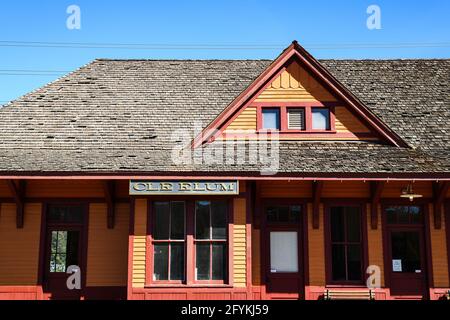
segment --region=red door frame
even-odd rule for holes
[[[260,222],[261,220],[261,230],[260,234],[261,252],[262,257],[261,260],[261,283],[263,287],[262,299],[270,299],[272,298],[271,294],[267,292],[267,275],[270,270],[270,254],[269,231],[273,228],[285,228],[285,230],[296,230],[299,235],[298,240],[299,276],[299,287],[300,291],[298,294],[300,299],[305,299],[305,287],[309,285],[308,273],[309,269],[308,248],[308,219],[307,204],[306,200],[302,200],[281,198],[264,198],[262,201]],[[296,229],[294,224],[289,225],[277,224],[269,225],[266,218],[266,208],[271,205],[297,205],[301,206],[301,210],[302,215]],[[275,294],[276,298],[292,298],[292,295]]]
[[[390,241],[388,238],[388,227],[385,211],[388,206],[396,205],[400,206],[405,205],[411,205],[420,206],[422,210],[423,222],[421,229],[423,242],[424,252],[423,254],[425,259],[424,265],[426,269],[424,273],[425,279],[425,285],[426,291],[423,297],[425,299],[429,299],[430,295],[429,288],[433,286],[432,260],[431,251],[431,241],[429,217],[429,208],[428,210],[429,201],[425,199],[421,200],[416,200],[412,203],[406,199],[382,199],[381,202],[382,227],[384,260],[384,273],[385,287],[390,289],[391,283],[391,269],[392,267],[390,257]],[[413,226],[417,228],[417,225]],[[398,225],[399,227],[403,225]]]
[[[445,203],[444,204],[444,218],[446,231],[447,249],[448,270],[449,278],[450,280],[450,199],[447,199]]]
[[[369,265],[368,250],[367,223],[367,203],[365,200],[357,199],[350,200],[346,199],[333,199],[331,200],[323,200],[324,206],[324,213],[325,235],[324,239],[325,243],[325,257],[326,283],[327,287],[362,287],[366,288],[366,281],[367,277],[366,270]],[[360,234],[361,240],[361,271],[362,281],[332,281],[332,268],[331,245],[331,236],[330,213],[331,207],[340,207],[338,206],[349,207],[355,207],[360,208],[361,218],[360,216],[361,230]]]
[[[79,290],[79,298],[84,299],[86,292],[87,257],[88,243],[89,204],[88,202],[82,202],[70,199],[66,199],[64,200],[50,200],[43,203],[41,215],[41,228],[40,239],[39,256],[38,279],[38,285],[42,287],[44,299],[48,299],[51,298],[51,293],[47,291],[46,285],[46,280],[49,262],[48,261],[48,251],[49,245],[48,232],[49,228],[59,227],[68,229],[72,228],[70,224],[47,224],[47,213],[49,205],[74,206],[80,206],[83,210],[83,221],[81,225],[77,225],[74,229],[80,230],[80,244],[79,244],[81,276],[81,290]]]

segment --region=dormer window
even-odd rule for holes
[[[279,130],[281,129],[280,108],[264,108],[262,111],[262,129],[267,130]]]
[[[334,107],[330,106],[312,103],[291,103],[293,104],[285,103],[287,104],[271,105],[265,105],[257,106],[258,110],[258,130],[275,130],[281,133],[300,133],[304,134],[313,133],[334,133]]]

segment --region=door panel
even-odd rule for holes
[[[69,290],[66,283],[68,278],[71,274],[66,274],[68,267],[73,266],[80,266],[81,256],[81,230],[77,229],[63,228],[49,228],[47,234],[45,282],[45,291],[50,294],[51,299],[80,299],[80,290]]]
[[[266,298],[271,299],[299,299],[304,291],[304,287],[303,278],[304,274],[303,263],[303,235],[302,230],[304,215],[304,206],[281,199],[276,200],[268,200],[265,205],[264,216],[263,242],[264,246],[264,260]]]
[[[397,228],[392,228],[389,232],[389,245],[391,261],[391,295],[426,295],[426,275],[423,234],[421,229],[406,230]]]

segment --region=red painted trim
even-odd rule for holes
[[[347,199],[343,198],[338,200],[324,202],[324,209],[325,243],[325,248],[326,282],[327,286],[361,286],[365,285],[366,275],[366,271],[369,264],[368,257],[367,225],[367,202],[363,200],[356,201],[353,199]],[[360,236],[361,252],[361,281],[336,281],[332,280],[332,270],[331,239],[330,208],[336,206],[356,207],[360,208],[361,218],[360,216],[361,230]]]
[[[127,281],[127,299],[130,299],[132,297],[132,293],[133,287],[132,289],[133,267],[134,244],[134,233],[135,211],[135,198],[131,198],[130,209],[129,226],[128,247],[128,266],[127,270],[128,274]]]
[[[297,58],[312,74],[317,80],[327,87],[338,99],[342,101],[355,111],[357,115],[363,119],[383,137],[395,146],[404,147],[408,147],[407,143],[405,142],[376,116],[358,99],[348,90],[339,81],[302,47],[297,42],[293,42],[266,70],[213,121],[204,129],[202,133],[193,140],[192,146],[195,148],[210,140],[224,124],[239,108],[243,108],[256,93],[257,89],[264,85],[266,85],[271,76],[283,66],[291,59]]]
[[[423,224],[414,226],[412,228],[421,228],[424,242],[424,255],[426,260],[425,263],[427,269],[425,279],[426,287],[431,288],[434,282],[433,275],[431,248],[431,240],[429,218],[429,206],[430,200],[425,199],[414,200],[413,205],[421,206],[423,214]],[[386,287],[391,287],[391,275],[392,271],[390,257],[390,252],[388,234],[388,228],[387,219],[385,213],[386,207],[390,205],[411,205],[410,201],[406,199],[382,199],[382,205],[381,209],[382,215],[382,228],[383,246],[384,268],[384,278]],[[427,289],[424,297],[426,298],[429,293]]]
[[[277,198],[264,198],[260,200],[262,201],[261,212],[260,251],[261,257],[261,284],[263,288],[262,299],[272,299],[270,298],[282,299],[297,298],[297,296],[304,299],[306,292],[304,291],[306,283],[309,283],[309,271],[307,271],[309,267],[307,226],[308,221],[307,202],[305,199]],[[297,226],[296,230],[303,235],[297,240],[300,242],[298,256],[301,260],[300,270],[299,285],[300,292],[292,293],[279,293],[272,295],[267,292],[267,274],[270,268],[270,260],[269,247],[267,233],[268,229],[272,227],[278,227],[282,228],[286,227],[291,228]],[[302,217],[300,221],[297,225],[291,224],[268,224],[266,217],[266,208],[271,205],[299,205],[302,209]]]
[[[447,201],[444,206],[444,210],[445,214],[444,215],[446,230],[447,250],[447,254],[449,281],[450,281],[450,199],[447,199]],[[449,284],[450,287],[450,282]]]
[[[233,200],[234,196],[158,196],[157,198],[148,196],[147,211],[146,263],[145,286],[147,288],[163,287],[165,288],[178,287],[188,288],[190,287],[207,286],[209,287],[214,286],[225,287],[233,285],[233,225],[234,221],[233,216],[234,211]],[[227,239],[219,242],[227,243],[227,252],[228,264],[226,272],[226,281],[212,280],[204,281],[195,279],[195,242],[194,238],[195,228],[194,222],[195,212],[195,201],[200,200],[227,200],[228,208],[228,218]],[[153,273],[153,243],[152,232],[153,215],[152,213],[153,203],[159,201],[185,201],[185,277],[184,281],[153,281],[152,277]]]
[[[73,199],[66,199],[62,198],[57,200],[44,202],[42,203],[40,243],[39,248],[38,279],[38,284],[42,286],[45,296],[45,285],[46,287],[45,277],[47,273],[47,261],[48,257],[47,238],[48,230],[47,217],[47,209],[50,204],[61,205],[78,205],[82,207],[84,212],[83,219],[81,226],[81,249],[80,247],[81,255],[81,265],[79,266],[81,270],[81,285],[80,296],[82,299],[85,295],[87,270],[88,248],[89,219],[90,211],[89,203],[73,201]],[[70,226],[70,224],[63,224],[66,226]]]
[[[334,138],[345,137],[358,137],[359,133],[337,133],[335,130],[335,112],[334,103],[327,102],[319,103],[300,103],[278,102],[272,103],[253,103],[252,106],[255,106],[257,110],[257,129],[255,135],[247,134],[243,134],[223,133],[225,127],[222,128],[221,132],[226,140],[226,138],[243,136],[242,137],[258,138],[260,133],[267,134],[266,130],[263,127],[263,109],[278,109],[280,116],[280,130],[274,131],[279,134],[279,138],[286,138],[289,134],[290,138],[294,136],[299,138],[304,137],[310,137],[317,133],[317,137],[330,137]],[[312,128],[312,109],[316,108],[324,108],[329,110],[329,130],[317,130]],[[300,108],[304,110],[305,130],[289,129],[288,126],[288,120],[287,111],[292,108]],[[369,137],[373,137],[374,133],[365,133],[362,135],[366,135]]]
[[[252,253],[252,227],[254,198],[255,194],[254,193],[255,183],[251,181],[247,181],[246,188],[246,284],[247,288],[251,287],[252,283],[253,276]]]
[[[168,172],[163,175],[156,175],[150,172],[142,172],[138,174],[134,173],[132,174],[124,172],[108,173],[104,175],[84,173],[80,173],[76,175],[72,172],[64,174],[54,175],[51,172],[44,176],[41,172],[35,175],[26,175],[27,173],[22,173],[25,175],[7,176],[0,176],[1,179],[13,178],[18,179],[41,180],[109,180],[113,179],[120,180],[174,180],[174,179],[183,181],[188,180],[228,180],[232,179],[243,180],[304,180],[308,181],[313,180],[350,180],[373,181],[385,180],[388,181],[409,181],[413,180],[420,181],[450,181],[450,174],[445,172],[439,173],[401,173],[397,172],[391,173],[326,173],[316,172],[294,173],[279,173],[273,176],[260,176],[260,172],[251,172],[247,173],[241,172],[227,172],[218,173],[214,172],[184,172]],[[86,198],[86,200],[90,199],[104,203],[104,199],[100,198]],[[13,198],[5,198],[9,201]]]

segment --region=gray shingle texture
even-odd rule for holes
[[[109,172],[135,173],[204,172],[215,174],[230,172],[257,173],[261,166],[252,164],[194,165],[176,165],[171,160],[171,154],[175,141],[171,137],[173,131],[179,129],[192,130],[198,121],[205,127],[270,64],[269,60],[97,60],[60,79],[24,96],[0,109],[0,173],[23,172],[61,173],[68,172],[102,173]],[[363,142],[280,142],[280,173],[450,173],[450,60],[321,60],[322,64],[375,114],[412,147],[400,148],[383,144]]]

